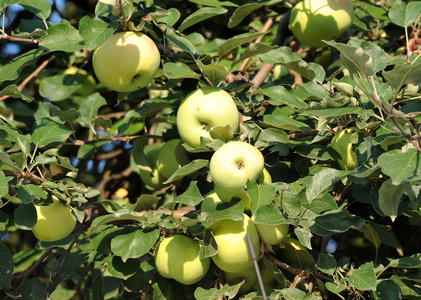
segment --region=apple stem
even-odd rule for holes
[[[257,277],[260,289],[262,293],[262,296],[264,300],[267,300],[267,296],[265,290],[265,288],[263,282],[258,264],[257,256],[255,252],[253,247],[253,243],[249,234],[246,234],[246,237],[249,250],[253,263],[254,267]]]

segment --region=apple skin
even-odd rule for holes
[[[77,90],[73,93],[78,94],[79,94],[83,96],[87,96],[93,94],[95,91],[96,82],[93,76],[86,71],[87,70],[80,69],[74,66],[72,66],[68,68],[64,71],[65,76],[66,75],[71,75],[78,74],[80,77],[82,81],[82,87]]]
[[[157,168],[160,175],[166,180],[171,177],[174,172],[178,170],[181,166],[187,164],[189,161],[188,157],[187,157],[185,148],[183,147],[181,139],[173,139],[166,141],[160,150],[156,160],[157,164]]]
[[[202,201],[201,206],[201,211],[208,212],[213,212],[215,211],[218,204],[222,202],[218,196],[215,190],[213,189],[204,196],[205,199]]]
[[[358,166],[358,161],[356,153],[353,148],[353,144],[351,142],[351,136],[355,131],[353,127],[349,128],[343,129],[335,133],[334,137],[332,139],[331,143],[331,147],[340,154],[341,158],[338,162],[341,168],[345,170],[355,170]]]
[[[127,31],[114,34],[94,51],[92,62],[95,74],[100,81],[108,88],[120,92],[131,92],[147,86],[154,78],[158,70],[160,63],[160,54],[158,49],[153,40],[146,35],[140,32]]]
[[[253,262],[248,247],[246,236],[248,234],[250,235],[255,253],[258,256],[260,252],[260,239],[256,228],[252,220],[244,213],[244,219],[239,221],[224,219],[216,222],[209,227],[218,245],[218,250],[217,254],[211,257],[213,261],[222,271],[227,272],[236,273],[245,271],[253,267]]]
[[[158,273],[164,277],[173,279],[185,285],[191,285],[201,280],[205,276],[209,269],[210,265],[210,258],[205,258],[201,260],[199,256],[200,244],[195,240],[183,235],[172,235],[164,238],[159,244],[155,253],[155,265]]]
[[[162,188],[166,185],[163,184],[164,180],[162,176],[160,175],[156,165],[152,167],[152,172],[139,168],[139,174],[143,183],[145,184],[146,188],[153,190],[157,190]],[[161,148],[162,144],[155,143],[153,144],[149,144],[144,147],[144,152],[147,158],[152,162],[156,162]]]
[[[278,244],[283,241],[289,232],[289,224],[270,225],[261,223],[255,223],[256,228],[259,234],[260,239],[265,243],[270,245],[274,245]],[[252,216],[252,220],[254,221],[254,216]]]
[[[321,40],[329,41],[337,38],[349,28],[351,27],[354,15],[354,10],[351,0],[304,0],[299,2],[292,8],[289,23],[289,28],[297,39],[301,42],[309,46],[318,48],[327,46],[327,44]]]
[[[250,210],[250,202],[244,190],[247,180],[257,180],[264,170],[264,158],[261,152],[255,147],[248,143],[240,141],[232,141],[225,144],[215,151],[211,158],[209,168],[212,179],[214,183],[215,190],[220,198],[223,202],[230,202],[232,198],[240,198],[243,202],[245,210]]]
[[[60,240],[66,237],[74,230],[77,221],[75,216],[73,214],[71,208],[60,201],[56,196],[52,196],[53,200],[53,203],[49,205],[35,205],[36,210],[37,214],[37,221],[36,225],[32,229],[33,234],[34,232],[35,237],[41,241],[50,242]]]
[[[236,284],[240,282],[245,279],[245,280],[244,284],[240,287],[239,292],[239,294],[243,294],[249,291],[254,287],[258,280],[257,277],[254,267],[251,267],[253,268],[244,271],[235,273],[229,272],[224,272],[224,276],[226,281],[229,285]]]
[[[211,128],[218,127],[230,126],[235,133],[238,129],[239,125],[239,114],[235,103],[231,96],[225,91],[219,88],[213,87],[203,87],[187,95],[182,101],[177,112],[177,128],[181,139],[191,147],[198,147],[200,144],[200,138],[205,137],[212,140],[210,134],[207,130],[207,125]]]

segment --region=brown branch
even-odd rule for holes
[[[295,88],[296,84],[299,83],[303,83],[303,79],[301,75],[298,73],[290,69],[288,69],[289,73],[293,76],[294,80],[294,82],[292,86],[292,88]]]
[[[273,24],[274,23],[274,19],[273,18],[269,18],[265,23],[261,31],[259,32],[267,32]],[[250,57],[246,59],[242,62],[242,63],[238,70],[240,72],[244,72],[244,69],[245,71],[247,65],[251,59],[251,57]],[[264,35],[260,36],[253,42],[257,43],[261,42],[264,36]]]
[[[32,39],[24,38],[14,37],[7,34],[2,34],[4,35],[0,35],[0,40],[5,39],[5,40],[9,40],[15,42],[25,42],[37,44],[41,41],[38,39]]]
[[[55,59],[55,57],[54,55],[49,58],[41,63],[33,72],[18,85],[18,89],[21,93],[22,92],[28,83],[34,78],[39,75],[39,74],[49,63]],[[10,98],[11,97],[7,95],[5,96],[0,97],[0,102]]]
[[[309,131],[294,133],[288,135],[288,138],[291,139],[296,139],[309,136],[314,136],[318,134],[318,131],[316,130],[312,130],[314,131]]]
[[[26,173],[10,171],[3,171],[6,176],[13,176],[17,178],[23,178],[29,181],[34,184],[39,185],[44,181],[42,178],[34,174],[30,173]]]

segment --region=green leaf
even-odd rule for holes
[[[205,159],[196,159],[178,169],[178,170],[171,175],[169,179],[164,182],[166,185],[166,183],[170,183],[178,180],[201,169],[208,165],[209,161]]]
[[[206,218],[203,222],[203,226],[207,228],[216,222],[225,219],[229,219],[239,221],[244,219],[244,207],[243,202],[239,199],[234,199],[228,203],[223,202],[218,204],[215,211],[206,216]]]
[[[72,131],[68,129],[65,125],[58,123],[50,119],[45,118],[35,123],[32,132],[32,142],[39,148],[44,147],[52,143],[61,143],[65,142],[72,132]]]
[[[181,32],[189,27],[193,26],[193,25],[218,15],[225,14],[227,11],[227,9],[220,7],[204,7],[197,10],[185,18],[181,24],[177,29]]]
[[[405,151],[399,150],[393,150],[385,153],[379,156],[378,161],[381,167],[384,174],[388,175],[392,179],[392,183],[397,186],[407,181],[415,181],[421,179],[421,167],[420,165],[421,153],[415,149],[412,148]]]
[[[421,268],[421,253],[417,253],[417,254],[392,260],[389,264],[388,267],[398,268],[405,269],[410,268],[417,269]]]
[[[202,73],[204,77],[208,79],[212,85],[214,85],[221,81],[223,81],[229,73],[227,69],[223,66],[219,66],[211,63],[212,64],[204,64],[199,60],[198,59],[197,64]]]
[[[228,297],[228,299],[233,299],[238,292],[243,282],[240,282],[240,283],[230,286],[226,284],[221,288],[211,288],[207,290],[202,287],[199,287],[195,290],[194,295],[195,299],[200,300],[219,299],[224,297],[222,296]]]
[[[328,191],[333,188],[333,184],[340,180],[342,178],[348,175],[350,171],[339,170],[331,168],[324,168],[313,176],[311,182],[306,191],[307,198],[310,202],[316,198],[318,198]]]
[[[355,227],[357,229],[361,228],[364,224],[364,220],[356,216],[352,216],[348,211],[344,210],[338,210],[336,211],[330,211],[321,215],[316,217],[315,222],[316,225],[331,233],[340,233],[348,231],[351,227]]]
[[[228,28],[233,28],[240,24],[246,17],[254,11],[272,2],[276,3],[277,2],[282,2],[282,0],[278,0],[280,1],[257,1],[253,3],[249,3],[242,5],[236,9],[229,20],[228,24]]]
[[[33,204],[24,204],[22,203],[15,209],[14,214],[14,222],[17,227],[21,229],[28,230],[35,226],[37,222],[37,213],[35,208]]]
[[[398,283],[392,281],[384,280],[378,283],[376,290],[373,294],[375,300],[392,300],[402,298],[403,293],[402,292],[400,287]]]
[[[84,101],[84,105],[82,105],[79,109],[80,113],[80,117],[78,120],[81,125],[88,128],[91,127],[95,120],[98,113],[99,108],[102,106],[107,104],[106,100],[98,93],[94,93],[86,98]]]
[[[16,85],[10,85],[6,87],[0,92],[0,96],[9,96],[16,99],[21,99],[29,103],[30,101],[31,103],[34,99],[34,98],[28,95],[23,94],[18,88]]]
[[[286,130],[297,131],[308,131],[312,129],[306,124],[302,122],[293,119],[288,116],[282,115],[277,115],[271,114],[273,115],[264,115],[263,118],[264,122],[269,125]]]
[[[170,79],[180,79],[189,78],[198,79],[202,76],[201,75],[194,72],[188,65],[181,62],[175,62],[177,63],[170,62],[163,64],[163,68],[165,72],[165,75]]]
[[[7,177],[4,172],[0,172],[0,199],[4,196],[8,194],[9,192],[9,181],[10,181],[14,178],[12,177]],[[0,154],[0,161],[2,161],[3,163],[2,157]]]
[[[212,6],[227,6],[236,7],[239,5],[230,1],[226,1],[210,0],[189,0],[189,2],[190,2],[203,5]]]
[[[205,229],[203,237],[203,243],[202,247],[200,247],[199,255],[201,259],[202,259],[216,255],[218,247],[217,243],[210,229]]]
[[[301,109],[307,108],[308,105],[303,101],[293,94],[289,92],[288,92],[286,88],[280,85],[275,85],[267,88],[254,91],[254,93],[259,94],[263,94],[269,97],[270,98],[269,102],[273,105],[275,105],[279,106],[283,104],[293,107]]]
[[[398,26],[405,27],[410,25],[418,20],[421,13],[421,3],[418,1],[414,1],[407,4],[403,3],[394,3],[390,9],[388,14],[391,21]]]
[[[371,110],[363,109],[356,106],[347,106],[349,107],[332,108],[316,109],[312,109],[302,112],[301,115],[306,116],[311,115],[316,117],[329,118],[336,118],[341,117],[345,115],[349,115],[354,114],[360,115],[365,119],[367,119],[374,114]]]
[[[174,201],[180,203],[190,206],[195,206],[199,204],[204,199],[199,190],[197,186],[197,182],[195,181],[191,181],[186,191],[180,195],[177,196]]]
[[[251,57],[266,53],[273,49],[275,46],[262,43],[251,43],[240,56],[240,57],[231,64],[232,69],[235,65],[244,60]]]
[[[390,217],[394,220],[397,217],[399,204],[405,190],[404,184],[394,185],[391,179],[389,179],[383,182],[378,192],[379,194],[379,206],[382,212],[386,215]]]
[[[179,11],[180,10],[178,10],[174,8],[169,8],[167,11],[167,15],[164,17],[160,17],[156,19],[159,23],[164,23],[168,25],[169,26],[174,26],[177,22],[179,19],[181,15]]]
[[[14,268],[13,263],[13,258],[11,253],[7,246],[0,242],[0,289],[4,289],[9,290],[11,286],[11,282],[13,275]]]
[[[126,233],[122,232],[117,236],[112,239],[111,244],[111,249],[114,254],[120,256],[125,263],[129,258],[138,258],[147,253],[152,247],[155,243],[159,237],[159,229],[149,230],[143,229],[136,229]]]
[[[380,247],[381,243],[381,241],[377,232],[375,228],[372,227],[370,223],[366,223],[358,230],[363,233],[366,239],[372,243],[375,247],[377,249]]]
[[[23,185],[18,188],[17,191],[18,196],[22,203],[27,204],[31,203],[33,199],[40,198],[46,199],[47,198],[47,194],[40,186],[33,184],[29,184],[27,185]]]
[[[0,2],[0,11],[2,11],[9,6],[19,3],[22,0],[3,0],[1,1]]]
[[[333,275],[337,267],[337,263],[335,258],[332,255],[321,253],[318,258],[317,267],[319,270],[329,275]]]
[[[248,180],[246,184],[246,190],[250,198],[251,202],[251,212],[255,212],[260,206],[270,204],[274,200],[276,193],[276,188],[269,184],[257,184],[257,182]]]
[[[51,3],[47,0],[20,0],[19,5],[23,6],[25,9],[33,13],[43,20],[47,20],[51,13]]]
[[[253,41],[262,36],[266,34],[266,32],[247,32],[249,33],[244,33],[230,38],[218,46],[218,52],[219,56],[222,56],[228,53],[234,49],[246,43]]]
[[[353,271],[351,275],[349,276],[349,280],[350,284],[351,284],[358,289],[363,290],[376,290],[377,283],[377,279],[375,273],[373,265],[373,262],[369,262],[362,265],[357,269]]]
[[[11,61],[4,65],[0,66],[0,83],[7,80],[13,80],[17,79],[21,71],[25,66],[35,64],[44,52],[38,49],[32,49],[11,60]]]
[[[331,282],[326,282],[325,285],[327,289],[331,292],[335,294],[338,294],[344,290],[347,286],[346,284],[342,283],[340,283],[337,285]]]
[[[46,30],[47,35],[41,37],[39,45],[42,50],[49,52],[59,51],[70,52],[74,52],[83,49],[85,45],[85,43],[83,39],[80,35],[78,30],[70,24],[71,23],[63,18],[59,24],[55,24]]]
[[[74,92],[82,87],[82,80],[80,76],[76,74],[77,75],[70,75],[60,74],[53,76],[44,78],[40,81],[39,91],[42,96],[54,102],[63,100],[67,98]]]
[[[257,224],[278,225],[281,224],[290,224],[292,221],[284,216],[276,206],[273,202],[268,204],[260,205],[254,213],[253,215],[255,216],[254,223]]]
[[[400,90],[404,85],[411,84],[418,85],[421,80],[421,64],[397,64],[392,70],[388,71],[383,71],[382,73],[385,78],[389,84],[397,90]]]
[[[106,260],[109,261],[108,270],[113,277],[125,280],[127,279],[136,273],[140,266],[139,260],[131,258],[126,261],[123,261],[120,256],[114,256],[112,257],[108,257],[111,258]]]
[[[40,281],[38,278],[32,278],[24,281],[20,290],[22,295],[23,299],[42,300],[44,300],[48,298],[47,290],[46,289],[44,285]]]
[[[342,63],[351,73],[356,74],[362,78],[375,75],[378,71],[383,70],[387,65],[388,59],[384,50],[377,45],[371,42],[358,40],[359,39],[351,39],[347,44],[328,42],[328,44],[340,51],[340,58]]]
[[[81,18],[79,26],[79,32],[81,36],[85,41],[87,50],[94,50],[103,43],[109,38],[111,37],[114,32],[118,27],[118,22],[105,22],[100,19],[96,18],[92,18],[88,16],[85,16]]]
[[[184,51],[188,53],[193,57],[194,57],[194,53],[196,52],[196,49],[192,41],[186,36],[173,30],[171,27],[167,27],[166,31],[165,32],[165,36],[178,47],[182,49]]]

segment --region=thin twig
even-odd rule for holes
[[[32,39],[24,38],[14,37],[7,34],[2,34],[4,35],[0,35],[0,40],[2,39],[9,40],[15,42],[25,42],[37,44],[41,41],[38,39]]]
[[[55,59],[55,57],[54,55],[49,58],[41,63],[35,70],[18,85],[18,89],[21,93],[22,92],[28,83],[34,78],[39,75],[39,74],[49,63]],[[11,97],[7,95],[5,96],[0,97],[0,102],[9,98]]]

